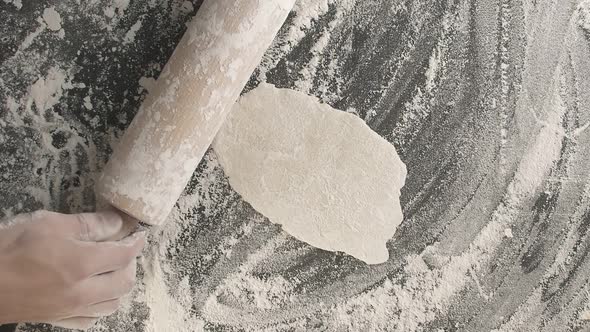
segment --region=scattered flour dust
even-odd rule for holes
[[[174,331],[177,332],[198,332],[204,329],[204,321],[195,318],[190,309],[192,306],[192,291],[190,287],[188,277],[183,278],[173,293],[165,282],[167,279],[159,258],[149,260],[148,264],[144,264],[145,272],[144,282],[145,284],[145,296],[150,312],[148,321],[146,323],[146,332]]]
[[[48,71],[40,76],[32,83],[23,96],[16,98],[8,95],[6,105],[10,111],[5,119],[13,125],[23,128],[28,127],[35,131],[40,139],[38,148],[41,155],[37,158],[32,158],[33,164],[33,169],[46,169],[49,162],[44,154],[58,155],[63,150],[73,151],[78,148],[92,149],[91,145],[66,121],[55,111],[50,119],[45,116],[45,112],[57,105],[67,90],[86,87],[84,83],[72,83],[72,74],[58,66],[49,67]],[[50,170],[37,176],[35,184],[23,185],[24,190],[47,208],[51,207],[52,198],[50,192],[59,192],[59,181],[55,182],[55,178],[61,176],[54,174],[60,170]],[[59,149],[52,144],[53,140],[52,133],[48,128],[58,128],[69,139]],[[78,169],[78,165],[72,157],[70,167],[74,172]],[[70,202],[73,207],[81,204],[81,198]],[[94,161],[91,157],[88,164],[90,168],[96,167]]]
[[[89,110],[91,110],[93,109],[93,105],[90,96],[87,96],[83,99],[84,103],[84,107]]]
[[[38,18],[39,27],[34,31],[27,35],[19,47],[18,51],[21,53],[31,46],[37,37],[38,36],[45,30],[47,26],[42,18]]]
[[[289,32],[288,39],[293,42],[301,40],[305,35],[305,31],[311,27],[313,21],[319,18],[319,16],[328,12],[330,3],[334,3],[334,0],[303,0],[297,2],[293,10],[296,14],[296,16],[293,21],[293,26]]]
[[[55,7],[49,7],[44,9],[43,15],[43,19],[46,23],[48,28],[49,29],[53,31],[59,31],[61,28],[61,19],[60,15],[55,9]]]
[[[333,308],[332,323],[344,330],[391,330],[391,324],[396,324],[402,332],[419,330],[443,311],[451,298],[463,289],[469,281],[468,275],[478,272],[478,264],[483,264],[500,241],[508,241],[513,235],[510,226],[518,221],[515,216],[524,197],[530,197],[559,150],[560,136],[550,129],[543,129],[523,161],[506,197],[504,202],[497,210],[489,226],[483,230],[465,254],[451,257],[439,255],[434,247],[426,250],[423,254],[409,257],[404,271],[409,277],[404,280],[386,278],[380,286]],[[176,242],[180,226],[184,223],[179,215],[173,215],[160,239],[161,243],[145,265],[145,298],[150,311],[149,318],[146,323],[147,331],[201,331],[205,322],[196,318],[191,309],[193,293],[185,276],[174,288],[167,284],[172,270],[165,260],[165,250]],[[268,309],[292,300],[293,283],[277,275],[264,281],[243,271],[229,276],[216,291],[216,295],[228,294],[252,302],[261,309]],[[55,106],[67,91],[75,86],[71,80],[67,63],[53,66],[33,81],[26,96],[19,100],[8,96],[6,105],[11,114],[16,114],[20,106],[30,113],[33,105],[39,113]],[[320,16],[327,12],[332,1],[324,0],[300,0],[295,9],[296,16],[283,43],[278,45],[279,54],[286,54],[304,37],[306,32]],[[420,106],[427,102],[430,89],[437,87],[434,83],[444,65],[444,54],[436,50],[431,54],[427,87],[412,103],[415,116],[420,119],[426,115]],[[19,48],[22,53],[34,42],[37,36],[47,30],[57,32],[63,31],[61,14],[53,7],[44,9],[42,16],[37,20],[40,26],[25,38]],[[529,309],[542,302],[542,288],[537,288],[529,298],[500,330],[505,332],[521,330],[523,322],[543,313]],[[330,30],[323,30],[323,36],[314,48],[313,61],[302,71],[303,79],[297,84],[301,90],[309,90],[306,80],[313,78],[313,73],[329,39]],[[115,0],[103,10],[107,17],[123,16],[129,7],[129,0]],[[585,0],[578,7],[578,25],[590,34],[590,1]],[[144,21],[139,20],[125,34],[124,43],[132,44]],[[48,207],[51,197],[42,197],[48,188],[40,188],[33,195]],[[263,61],[263,67],[272,68],[281,56],[274,53]],[[155,80],[143,77],[140,84],[149,90]],[[22,0],[2,0],[18,9],[22,8]],[[561,114],[553,114],[548,122],[558,127]],[[86,109],[93,109],[89,95],[83,100]],[[184,200],[192,207],[196,198],[188,196]],[[218,320],[223,322],[225,312],[220,308]],[[581,313],[581,319],[590,319],[589,311]],[[113,20],[108,27],[114,29],[118,21]],[[46,143],[47,150],[51,152],[51,143]],[[43,124],[40,116],[35,124]],[[31,60],[39,54],[29,54]],[[214,204],[213,200],[199,204]],[[271,256],[274,251],[270,248],[267,252]],[[36,66],[30,60],[32,71]],[[409,125],[414,119],[405,119]],[[153,7],[156,0],[149,0]]]
[[[123,44],[126,45],[134,42],[136,37],[136,35],[139,30],[142,26],[142,20],[140,19],[132,26],[131,27],[125,35],[123,39]]]
[[[452,298],[468,284],[468,273],[478,283],[476,274],[491,258],[496,249],[506,237],[506,230],[509,226],[518,222],[519,211],[523,210],[540,186],[553,165],[559,157],[563,136],[552,128],[560,125],[565,111],[561,97],[555,93],[552,108],[546,119],[548,125],[541,127],[520,164],[503,200],[496,209],[491,220],[477,236],[468,249],[460,255],[448,257],[437,255],[436,246],[428,247],[421,255],[408,257],[404,280],[386,280],[382,286],[359,296],[335,308],[332,319],[335,326],[343,326],[350,330],[370,330],[385,331],[392,330],[392,324],[396,331],[422,331],[427,324],[446,311]],[[438,261],[444,264],[427,265],[426,261]],[[486,295],[480,289],[480,295],[486,299]],[[434,260],[428,258],[428,255],[435,256]]]
[[[393,136],[398,144],[402,146],[406,145],[414,139],[417,134],[424,121],[429,115],[432,109],[430,103],[437,87],[436,80],[440,76],[444,66],[443,58],[445,50],[444,39],[439,42],[436,48],[434,48],[429,60],[427,70],[425,74],[426,80],[424,89],[417,88],[412,100],[405,103],[404,107],[406,111],[402,113],[399,123],[394,129]]]
[[[35,106],[38,111],[44,111],[49,109],[58,103],[62,96],[64,90],[73,88],[72,84],[69,80],[65,72],[56,67],[49,68],[50,69],[45,77],[41,77],[31,86],[30,93]]]
[[[22,7],[22,0],[3,0],[5,3],[14,5],[16,8],[16,9],[20,10]]]
[[[329,4],[334,2],[334,0],[300,0],[296,2],[292,11],[295,15],[286,33],[278,36],[275,40],[258,67],[259,71],[259,79],[266,82],[266,74],[270,68],[275,67],[279,60],[293,49],[303,38],[316,20],[322,15],[328,12],[329,8]]]
[[[279,275],[268,276],[264,279],[253,274],[257,266],[275,254],[278,249],[287,242],[288,237],[284,232],[271,239],[258,250],[248,256],[235,272],[225,277],[223,283],[217,287],[214,293],[209,295],[203,308],[202,312],[207,321],[244,327],[249,327],[250,323],[256,325],[260,321],[252,322],[252,318],[239,315],[228,317],[228,312],[232,312],[232,308],[223,303],[219,299],[224,299],[254,307],[262,311],[271,310],[287,305],[295,299],[295,288],[299,285],[293,280],[288,280]],[[245,225],[246,230],[251,226]],[[263,222],[260,220],[252,222]]]
[[[175,244],[183,228],[193,220],[182,217],[193,207],[188,202],[194,202],[199,200],[193,195],[184,195],[179,200],[179,208],[173,211],[168,221],[163,227],[157,228],[152,237],[156,240],[151,243],[149,250],[142,263],[145,272],[143,281],[145,285],[144,301],[149,309],[149,316],[145,324],[145,332],[171,331],[180,332],[196,332],[203,331],[205,322],[195,317],[195,313],[191,311],[193,300],[193,292],[189,284],[188,276],[176,276],[165,257],[168,249]],[[172,279],[180,279],[174,290],[167,282]]]
[[[279,307],[291,301],[294,285],[281,276],[271,276],[265,279],[244,273],[240,273],[228,278],[224,284],[218,290],[218,294],[227,294],[246,302],[253,303],[256,307],[264,310],[268,310]]]
[[[348,1],[341,1],[337,7],[333,18],[328,25],[322,32],[320,37],[316,40],[314,45],[310,50],[312,56],[305,67],[301,69],[299,73],[301,78],[295,84],[297,89],[308,94],[312,92],[313,87],[312,83],[320,67],[322,60],[328,57],[324,57],[332,37],[333,30],[342,25],[343,20],[347,18],[354,7],[355,1],[346,0]],[[306,4],[300,2],[296,9],[298,12],[300,20],[299,24],[303,27],[308,27],[312,18],[317,18],[322,14],[327,12],[332,1],[317,2],[307,8],[303,8]],[[333,61],[329,64],[329,68],[327,72],[329,76],[333,76],[338,63]],[[322,86],[318,89],[325,94],[329,90],[326,86]],[[298,35],[292,35],[291,38],[302,38]],[[299,32],[303,31],[300,27]]]
[[[112,18],[116,15],[121,16],[123,16],[129,5],[129,0],[114,0],[111,5],[106,7],[104,10],[105,15],[110,18]]]
[[[44,9],[43,14],[36,19],[39,25],[35,30],[27,35],[19,47],[17,54],[21,54],[34,43],[35,39],[42,33],[47,29],[51,31],[56,32],[58,37],[63,39],[65,36],[65,31],[62,27],[62,20],[60,14],[56,11],[55,7],[49,7]],[[40,54],[34,54],[38,56]]]
[[[139,85],[144,89],[148,91],[148,93],[152,91],[155,85],[156,79],[152,77],[144,77],[146,76],[139,78]]]

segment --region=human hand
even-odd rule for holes
[[[38,211],[33,213],[20,215],[14,218],[7,226],[0,225],[0,324],[22,322],[47,323],[68,328],[86,329],[92,326],[98,318],[114,313],[119,306],[122,297],[130,292],[134,285],[136,273],[136,260],[146,243],[145,233],[136,233],[129,236],[135,225],[113,211],[67,215],[45,211]]]

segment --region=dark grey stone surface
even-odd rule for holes
[[[285,235],[278,226],[272,225],[233,192],[211,152],[202,162],[167,228],[153,231],[153,247],[164,251],[157,255],[152,250],[143,266],[149,275],[150,260],[157,260],[170,269],[165,280],[172,298],[181,299],[182,281],[188,279],[190,304],[181,306],[208,331],[270,330],[285,331],[493,331],[582,331],[590,329],[589,299],[590,145],[590,1],[415,1],[301,0],[249,84],[248,90],[261,80],[310,93],[339,109],[359,114],[371,128],[396,146],[410,173],[401,197],[406,218],[389,244],[390,261],[371,267],[343,254],[316,250]],[[63,213],[95,210],[94,179],[109,156],[113,145],[136,112],[145,93],[139,79],[158,75],[199,4],[173,0],[129,1],[23,1],[21,9],[6,0],[0,6],[0,218],[45,207]],[[150,291],[146,280],[140,280],[135,302],[118,315],[100,323],[98,331],[153,331],[149,319],[155,305],[144,297]],[[41,26],[43,10],[53,6],[61,14],[64,37]],[[59,83],[54,100],[35,99],[33,88],[40,80]],[[260,281],[266,303],[261,305],[246,279]],[[279,277],[289,286],[277,295],[272,293],[272,282]],[[135,38],[126,44],[125,37],[136,22],[142,22]],[[22,325],[19,331],[50,331],[49,327]],[[179,322],[165,330],[178,331],[196,324]],[[241,288],[233,281],[247,267]],[[179,236],[161,243],[167,230]],[[120,7],[110,18],[109,8]]]

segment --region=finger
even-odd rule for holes
[[[112,207],[106,211],[111,211],[117,213],[121,217],[123,221],[123,225],[120,231],[116,234],[107,238],[103,241],[118,241],[123,239],[127,237],[131,234],[137,231],[139,227],[139,221],[133,217],[126,213],[120,210],[119,210]]]
[[[110,272],[119,270],[130,264],[136,257],[141,256],[141,253],[146,244],[146,236],[145,232],[138,232],[120,241],[112,242],[108,242],[92,243],[79,241],[78,243],[75,261],[78,262],[79,276],[83,278],[91,277]]]
[[[113,299],[115,300],[110,300],[97,303],[84,308],[80,309],[73,313],[73,316],[78,317],[89,317],[98,318],[111,315],[117,311],[121,303],[121,299]]]
[[[126,213],[117,210],[123,220],[123,228],[121,232],[112,237],[107,240],[112,241],[117,241],[121,240],[130,235],[138,231],[139,227],[139,220],[138,220],[131,216]]]
[[[137,224],[129,220],[124,220],[121,214],[114,211],[104,211],[93,213],[85,213],[69,215],[64,215],[68,223],[71,226],[71,230],[77,239],[84,241],[97,242],[112,240],[118,240],[129,235]]]
[[[61,320],[54,322],[49,322],[51,325],[68,329],[73,329],[86,330],[94,326],[99,319],[92,317],[75,317]]]
[[[79,292],[87,294],[90,303],[99,303],[118,299],[130,293],[135,284],[136,274],[136,259],[132,259],[134,260],[124,268],[116,271],[95,276],[84,281],[80,286]]]

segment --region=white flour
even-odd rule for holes
[[[66,73],[55,67],[49,69],[46,77],[40,77],[31,87],[31,91],[30,91],[32,99],[37,110],[41,112],[49,109],[58,103],[63,95],[63,91],[73,87],[71,83],[67,81]]]
[[[22,7],[22,0],[2,0],[6,3],[14,5],[17,9],[18,10],[20,10]]]
[[[61,19],[60,14],[56,11],[54,7],[49,7],[44,10],[43,14],[43,18],[47,25],[48,29],[52,30],[53,31],[59,31],[61,28]]]
[[[443,23],[426,14],[442,2],[400,1],[299,0],[287,25],[268,51],[258,69],[258,81],[269,81],[313,94],[330,105],[341,104],[364,117],[380,134],[395,143],[411,170],[405,207],[410,214],[397,232],[425,245],[421,247],[397,238],[389,242],[393,252],[403,252],[382,265],[368,268],[346,256],[322,252],[302,244],[275,227],[229,190],[214,154],[207,155],[193,184],[196,189],[183,195],[165,226],[154,230],[136,295],[118,315],[102,320],[94,331],[199,331],[203,330],[288,331],[430,331],[455,330],[488,331],[487,321],[499,332],[586,330],[590,311],[590,291],[585,272],[590,268],[584,257],[589,237],[587,219],[590,202],[587,98],[587,37],[590,33],[590,1],[541,3],[527,0],[520,8],[515,2],[481,3],[474,14],[466,1],[440,11]],[[137,70],[137,77],[120,77],[118,71],[150,53],[122,54],[120,50],[142,49],[142,42],[152,42],[150,52],[175,34],[161,30],[181,27],[198,3],[179,0],[94,0],[78,2],[79,14],[69,8],[74,2],[62,2],[39,8],[4,61],[0,87],[5,94],[0,130],[0,146],[14,139],[23,140],[22,147],[0,162],[7,183],[21,180],[24,185],[9,188],[42,206],[76,211],[94,208],[84,203],[105,160],[105,153],[122,133],[106,124],[106,113],[121,124],[128,124],[130,101],[137,101],[153,86],[164,55]],[[59,47],[82,26],[90,28],[95,36],[74,55]],[[396,44],[379,55],[387,65],[373,73],[354,72],[364,65],[391,39]],[[122,81],[128,79],[140,82],[117,100],[119,85],[110,89],[100,80]],[[367,105],[346,99],[367,86],[366,98],[377,93],[381,99]],[[503,175],[495,177],[496,159],[482,160],[486,149],[501,151]],[[63,189],[60,180],[79,171],[80,188]],[[29,201],[1,209],[2,216],[11,216],[28,208]],[[395,118],[391,127],[375,125],[384,108]],[[7,9],[22,14],[22,0],[4,0]],[[96,78],[88,79],[85,68],[109,69]],[[560,21],[567,20],[567,32],[552,39]],[[402,24],[387,35],[380,32],[387,22]],[[556,203],[543,202],[542,197],[550,197],[561,190],[565,191]],[[376,79],[390,67],[395,68],[388,82]],[[522,273],[537,254],[540,267]],[[535,212],[543,204],[556,204],[556,211]],[[429,173],[420,167],[436,159],[435,172]],[[499,184],[497,189],[479,183],[481,177]],[[30,158],[30,168],[20,168],[17,160]],[[489,135],[469,149],[479,132]],[[19,332],[48,331],[22,325]],[[468,93],[485,96],[470,105]],[[507,47],[489,46],[486,41],[502,41]],[[89,52],[94,45],[107,45],[103,51]],[[284,83],[276,71],[282,70],[290,77]],[[422,35],[437,41],[427,48]],[[477,181],[479,188],[469,192],[464,188]],[[502,118],[497,128],[489,113]],[[403,77],[421,66],[424,72]],[[388,22],[374,20],[381,11]],[[409,69],[407,63],[415,58],[421,60]],[[458,180],[457,191],[446,190]],[[401,95],[386,99],[384,92]],[[534,233],[547,226],[548,234]],[[461,194],[474,196],[461,202]],[[498,25],[507,30],[496,35]],[[385,58],[399,49],[405,52]],[[496,94],[486,83],[501,90]],[[53,136],[68,138],[62,143]],[[564,174],[553,171],[563,166]],[[443,149],[438,157],[430,154]]]
[[[137,33],[142,26],[142,20],[140,19],[133,25],[125,35],[123,39],[123,44],[126,45],[134,42]]]

